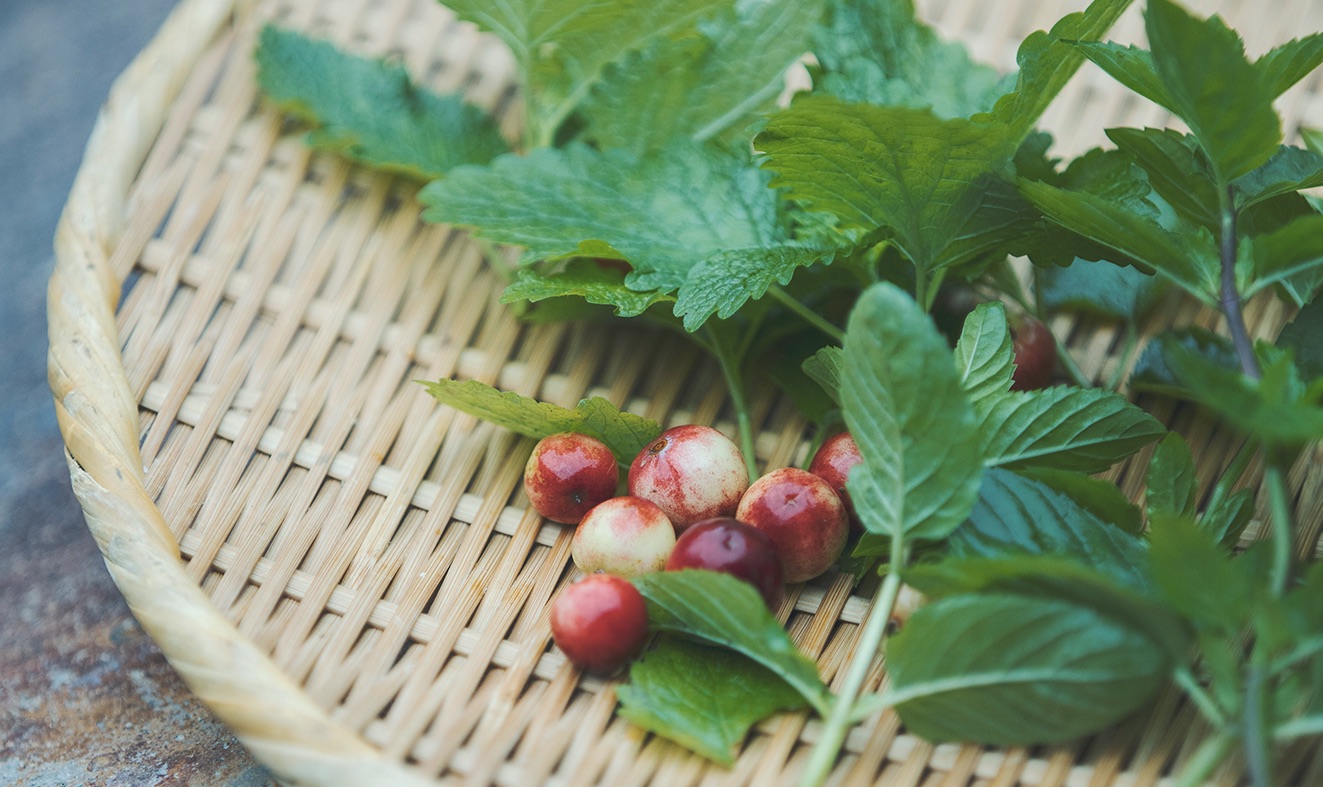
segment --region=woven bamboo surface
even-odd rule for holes
[[[325,36],[358,53],[396,55],[430,88],[458,89],[498,114],[512,139],[520,123],[509,54],[429,0],[275,0],[251,4],[187,0],[118,83],[94,132],[57,236],[58,266],[50,286],[51,378],[75,489],[112,574],[135,613],[188,683],[282,779],[305,784],[551,783],[768,784],[794,781],[818,727],[803,714],[784,714],[762,724],[727,771],[615,718],[612,683],[579,675],[550,643],[546,608],[573,575],[569,528],[545,522],[527,507],[518,483],[530,442],[436,404],[412,380],[445,377],[479,380],[564,405],[595,393],[666,424],[702,421],[734,433],[717,369],[683,344],[646,331],[569,325],[526,326],[496,301],[503,284],[463,233],[419,223],[414,184],[365,171],[303,147],[301,133],[256,97],[251,51],[257,26],[268,18]],[[893,785],[1156,785],[1193,751],[1204,730],[1174,690],[1131,722],[1076,745],[1028,750],[927,743],[905,733],[892,713],[878,713],[851,733],[832,780]],[[984,60],[1010,69],[1017,41],[1081,2],[930,0],[921,13]],[[847,659],[869,602],[831,579],[791,590],[780,612],[797,644],[832,682]],[[1105,125],[1168,125],[1164,114],[1087,67],[1044,118],[1066,155],[1100,142]],[[1221,11],[1245,33],[1251,53],[1323,26],[1323,0],[1209,2],[1195,7]],[[806,425],[789,403],[760,390],[752,401],[759,464],[772,468],[803,460]],[[1205,480],[1236,451],[1237,440],[1193,409],[1156,399],[1143,404],[1190,440]],[[1290,475],[1304,553],[1313,553],[1323,521],[1323,471],[1315,448]],[[1108,325],[1056,320],[1086,375],[1110,374],[1121,342]],[[1323,124],[1323,74],[1315,74],[1281,101],[1287,128]],[[1300,746],[1286,753],[1281,771],[1306,784],[1323,783],[1323,752]],[[1145,329],[1146,335],[1179,323],[1218,327],[1217,316],[1175,299]],[[1247,314],[1258,335],[1272,337],[1290,314],[1267,297],[1252,303]],[[1123,489],[1136,496],[1148,453],[1113,471]],[[1131,12],[1112,36],[1134,41],[1143,26]],[[1234,784],[1241,765],[1232,762],[1219,778]],[[886,680],[879,659],[866,687]]]

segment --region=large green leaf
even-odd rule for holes
[[[516,280],[507,286],[501,297],[502,303],[538,302],[551,298],[574,296],[593,304],[613,306],[618,316],[629,317],[641,314],[654,304],[674,300],[656,291],[638,291],[629,289],[624,283],[625,273],[592,259],[576,259],[570,261],[562,270],[544,271],[532,267],[519,270]]]
[[[1240,630],[1248,622],[1255,591],[1254,580],[1231,555],[1211,534],[1201,531],[1190,517],[1162,512],[1151,518],[1149,537],[1149,570],[1166,601],[1197,624],[1215,626],[1229,633]]]
[[[891,702],[910,731],[930,741],[958,740],[1001,745],[1021,745],[1064,741],[1095,731],[1117,721],[1149,700],[1164,685],[1171,663],[1159,646],[1139,631],[1084,606],[1058,600],[1011,595],[988,594],[948,597],[921,607],[888,644],[886,660],[892,683],[883,698]]]
[[[955,347],[956,363],[961,382],[971,402],[976,403],[989,397],[1005,393],[1010,390],[1014,368],[1014,349],[1003,305],[998,301],[978,305],[966,318],[961,335]]]
[[[695,331],[713,314],[723,319],[734,315],[747,301],[760,299],[773,284],[788,285],[798,269],[822,261],[830,262],[836,253],[835,249],[788,244],[776,246],[723,251],[710,256],[695,266],[679,291],[674,314],[683,317],[685,330]]]
[[[851,473],[847,486],[861,522],[872,533],[941,540],[964,520],[977,498],[981,468],[974,414],[965,394],[946,343],[932,323],[909,296],[891,284],[880,283],[863,292],[850,318],[845,342],[841,397],[845,419],[865,461]]]
[[[1148,0],[1145,17],[1155,70],[1174,102],[1173,110],[1191,127],[1223,184],[1232,181],[1266,162],[1276,151],[1282,137],[1281,124],[1271,104],[1275,96],[1261,74],[1246,59],[1241,39],[1218,17],[1200,20],[1170,0]]]
[[[1131,379],[1131,388],[1180,397],[1188,394],[1174,368],[1173,356],[1178,347],[1184,347],[1207,358],[1227,368],[1239,368],[1236,355],[1229,339],[1201,328],[1194,327],[1161,333],[1148,343],[1135,365]]]
[[[812,50],[819,64],[814,76],[814,91],[853,102],[887,106],[928,107],[940,118],[965,117],[991,109],[996,98],[1006,92],[1006,79],[993,68],[972,61],[962,44],[942,41],[934,31],[916,18],[912,0],[833,0],[827,3],[823,22],[814,32]]]
[[[609,446],[619,463],[627,464],[652,440],[663,431],[656,422],[618,409],[602,397],[585,398],[572,410],[507,391],[501,391],[477,380],[458,381],[443,378],[435,382],[424,382],[424,386],[432,396],[442,403],[529,437],[539,438],[562,432],[576,432],[594,437]]]
[[[1192,454],[1186,441],[1177,433],[1170,433],[1159,443],[1152,456],[1146,475],[1146,505],[1150,518],[1160,515],[1168,516],[1193,517],[1196,512],[1198,480]]]
[[[1263,165],[1237,179],[1233,184],[1236,191],[1236,204],[1241,210],[1275,197],[1305,189],[1323,186],[1323,156],[1306,149],[1282,145],[1273,156]]]
[[[1323,215],[1313,214],[1299,218],[1275,231],[1255,238],[1252,249],[1254,280],[1244,291],[1245,298],[1263,289],[1280,283],[1292,282],[1298,291],[1309,294],[1323,282]]]
[[[1272,97],[1276,98],[1323,63],[1323,33],[1316,33],[1300,39],[1294,39],[1267,52],[1254,63],[1254,67],[1267,87]]]
[[[1101,471],[1165,434],[1161,423],[1117,394],[1105,390],[1054,387],[1037,391],[1015,391],[979,403],[979,431],[985,465],[1011,468],[1041,466],[1088,472]]]
[[[771,615],[758,591],[751,585],[730,575],[711,571],[686,570],[645,574],[632,580],[647,602],[650,628],[671,632],[730,649],[760,664],[796,690],[820,713],[825,713],[830,696],[813,663],[797,649],[777,619]]]
[[[696,30],[652,40],[647,47],[606,68],[581,110],[586,122],[585,134],[605,147],[628,149],[640,155],[664,148],[673,137],[691,137],[701,141],[743,130],[751,120],[771,106],[784,87],[784,71],[808,48],[809,30],[820,15],[822,0],[743,0],[698,23]]]
[[[1192,222],[1212,228],[1220,227],[1220,199],[1207,158],[1194,138],[1170,129],[1151,129],[1116,128],[1107,130],[1107,135],[1123,151],[1132,156],[1145,171],[1154,190],[1175,209]]]
[[[1082,54],[1097,65],[1111,77],[1130,89],[1162,107],[1175,112],[1177,103],[1157,73],[1151,52],[1132,45],[1124,46],[1111,42],[1074,42]]]
[[[1075,471],[1039,467],[1017,470],[1017,475],[1039,482],[1056,491],[1064,494],[1076,503],[1103,521],[1136,535],[1142,532],[1144,524],[1139,508],[1127,498],[1120,488],[1110,481]]]
[[[1323,377],[1323,300],[1315,300],[1301,309],[1294,319],[1283,328],[1276,341],[1279,346],[1293,351],[1296,364],[1307,381]]]
[[[1069,496],[1041,482],[999,469],[985,471],[978,501],[967,520],[947,540],[952,554],[958,557],[997,557],[1020,554],[1069,556],[1116,579],[1126,587],[1143,588],[1149,583],[1142,567],[1145,549],[1137,537],[1103,520]]]
[[[403,66],[347,55],[329,42],[310,39],[297,32],[268,26],[262,30],[256,54],[259,86],[282,108],[318,126],[309,136],[309,142],[363,163],[420,179],[435,179],[461,164],[484,164],[509,149],[494,121],[481,109],[463,101],[459,95],[437,95],[414,86]]]
[[[1131,266],[1114,265],[1103,261],[1091,261],[1078,258],[1066,267],[1054,266],[1037,271],[1042,303],[1052,310],[1067,309],[1118,320],[1140,320],[1157,302],[1167,286],[1165,281]]]
[[[806,701],[774,672],[737,653],[718,648],[707,647],[672,636],[662,636],[655,648],[630,667],[630,682],[617,688],[621,716],[652,732],[676,742],[725,766],[734,763],[733,749],[743,741],[752,725],[776,711],[805,707]]]

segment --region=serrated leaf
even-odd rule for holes
[[[688,137],[701,141],[718,138],[730,131],[742,131],[749,122],[770,107],[783,89],[785,71],[808,48],[809,30],[820,14],[822,0],[740,0],[681,35],[655,38],[649,46],[606,68],[581,110],[586,123],[585,134],[604,147],[627,149],[639,155],[662,149],[675,137]]]
[[[1301,309],[1294,319],[1283,328],[1277,339],[1278,346],[1293,351],[1295,362],[1305,380],[1312,380],[1323,376],[1323,300],[1315,300]]]
[[[1280,122],[1272,106],[1273,95],[1260,74],[1246,59],[1241,39],[1217,16],[1200,20],[1170,0],[1150,0],[1145,12],[1146,30],[1152,47],[1154,68],[1174,102],[1173,110],[1191,127],[1223,183],[1232,181],[1268,161],[1283,137]]]
[[[1196,511],[1196,498],[1198,482],[1192,454],[1186,441],[1177,433],[1169,433],[1158,445],[1153,454],[1146,473],[1146,505],[1149,517],[1160,516],[1179,516],[1192,517]]]
[[[1201,328],[1187,328],[1161,333],[1149,342],[1137,361],[1131,376],[1131,387],[1136,390],[1149,391],[1172,396],[1183,396],[1186,392],[1173,367],[1171,357],[1176,347],[1184,347],[1200,354],[1227,368],[1238,368],[1238,360],[1229,339]]]
[[[1323,33],[1316,33],[1300,39],[1294,39],[1267,52],[1254,63],[1254,67],[1273,98],[1279,96],[1323,63]]]
[[[723,319],[731,317],[748,301],[760,299],[773,284],[788,285],[797,270],[821,262],[830,263],[836,253],[835,249],[785,244],[768,247],[721,251],[706,258],[691,269],[685,283],[680,287],[675,307],[675,315],[682,317],[685,329],[692,332],[697,330],[713,315]]]
[[[985,466],[1011,468],[1042,466],[1087,472],[1099,472],[1165,434],[1161,423],[1119,395],[1106,390],[1054,387],[1035,391],[1013,391],[981,402],[979,406],[979,432]]]
[[[458,95],[438,95],[414,86],[403,66],[346,54],[327,41],[310,39],[299,33],[268,25],[262,29],[256,55],[259,87],[282,108],[318,126],[309,136],[309,143],[371,166],[426,180],[436,179],[460,164],[483,164],[509,149],[492,118],[476,106],[467,103]]]
[[[910,731],[930,741],[959,740],[1000,745],[1022,745],[1065,741],[1099,729],[1122,718],[1150,699],[1164,684],[1171,664],[1158,646],[1140,632],[1088,608],[1062,601],[1010,595],[989,594],[948,597],[920,607],[888,644],[886,661],[892,683],[883,698],[890,701]]]
[[[1298,292],[1311,293],[1323,282],[1323,215],[1313,214],[1295,220],[1275,231],[1255,238],[1252,249],[1254,281],[1244,289],[1243,297],[1247,298],[1264,288],[1291,281]]]
[[[518,271],[515,281],[507,286],[500,299],[502,303],[538,302],[551,298],[571,296],[582,298],[589,303],[614,307],[616,316],[631,317],[641,314],[654,304],[674,300],[656,291],[637,291],[627,288],[624,283],[625,273],[600,264],[593,260],[572,260],[562,271],[546,272],[533,268],[525,268]]]
[[[796,648],[783,627],[768,610],[760,594],[749,584],[730,575],[711,571],[685,570],[645,574],[632,580],[647,602],[650,628],[671,632],[730,649],[764,666],[793,688],[820,713],[825,713],[830,695],[814,664]]]
[[[1192,222],[1212,228],[1220,226],[1220,200],[1207,157],[1194,138],[1170,129],[1151,129],[1116,128],[1107,130],[1107,135],[1123,151],[1132,157],[1145,171],[1154,190],[1175,209]]]
[[[423,218],[471,227],[483,238],[525,247],[527,260],[541,260],[572,256],[592,256],[606,244],[633,266],[624,283],[632,290],[671,292],[683,285],[694,264],[721,251],[779,245],[787,239],[776,194],[766,187],[767,175],[753,167],[746,156],[680,142],[658,155],[639,161],[620,151],[599,152],[577,142],[563,149],[539,149],[525,156],[501,156],[488,167],[459,167],[445,179],[428,185],[419,196],[429,206]]]
[[[1239,178],[1233,183],[1238,208],[1242,210],[1248,207],[1284,194],[1289,194],[1305,189],[1323,186],[1323,156],[1309,150],[1290,146],[1281,146],[1275,154],[1263,165]]]
[[[1068,496],[1043,483],[1005,470],[991,469],[985,472],[978,499],[967,521],[950,536],[948,543],[952,554],[957,557],[999,557],[1016,554],[1069,556],[1116,579],[1126,587],[1143,588],[1149,583],[1141,567],[1144,551],[1142,544],[1135,536],[1106,522]]]
[[[1254,594],[1252,579],[1243,572],[1228,552],[1208,533],[1202,532],[1189,517],[1162,512],[1151,518],[1149,537],[1149,570],[1164,598],[1177,609],[1198,624],[1215,626],[1227,632],[1235,631],[1248,622]]]
[[[811,378],[820,385],[825,392],[838,404],[840,403],[840,391],[842,371],[844,362],[842,349],[838,347],[824,347],[803,362],[803,371]]]
[[[1111,42],[1072,42],[1081,53],[1119,83],[1162,107],[1175,112],[1176,101],[1162,81],[1156,70],[1151,52],[1132,45],[1124,46]]]
[[[978,305],[966,318],[961,335],[955,347],[956,363],[961,382],[971,402],[976,403],[986,398],[1010,391],[1014,367],[1014,349],[1003,305],[997,301]]]
[[[733,750],[744,740],[753,724],[778,711],[805,707],[804,699],[776,674],[745,657],[724,649],[707,647],[672,636],[662,636],[655,648],[630,667],[629,683],[617,687],[616,695],[621,704],[618,714],[641,727],[728,767],[734,761]]]
[[[1139,510],[1114,483],[1082,473],[1051,468],[1026,468],[1015,472],[1020,476],[1044,484],[1048,487],[1067,496],[1077,504],[1103,521],[1132,534],[1139,534],[1145,525]]]
[[[891,284],[880,283],[863,292],[850,318],[844,347],[841,398],[846,423],[865,460],[851,472],[847,486],[862,524],[872,533],[938,541],[960,525],[977,499],[981,468],[974,414],[958,377],[946,342],[912,298]]]
[[[1148,312],[1164,292],[1166,282],[1135,267],[1078,259],[1066,267],[1054,266],[1038,270],[1041,300],[1049,310],[1073,310],[1118,320],[1139,320]]]
[[[1083,55],[1070,42],[1091,41],[1101,39],[1130,4],[1130,0],[1095,0],[1082,11],[1069,14],[1054,24],[1049,32],[1037,31],[1025,38],[1017,51],[1018,77],[1015,89],[998,100],[990,115],[974,118],[1006,124],[1016,144],[1028,135],[1039,118],[1083,62]]]
[[[932,29],[917,19],[912,0],[836,0],[828,1],[822,24],[814,31],[812,51],[820,65],[814,75],[814,91],[852,102],[885,106],[928,107],[941,118],[965,117],[991,109],[994,101],[1008,89],[1007,79],[990,67],[972,61],[962,44],[942,41]]]
[[[610,447],[618,462],[628,464],[652,440],[663,431],[656,422],[618,409],[600,396],[583,399],[573,410],[508,391],[502,391],[476,380],[461,381],[441,379],[435,382],[422,382],[429,393],[440,402],[528,437],[540,438],[562,432],[577,432],[596,438]]]

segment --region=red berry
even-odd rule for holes
[[[1037,390],[1048,386],[1055,371],[1056,361],[1056,349],[1055,340],[1049,328],[1041,320],[1026,314],[1016,314],[1011,317],[1009,323],[1012,336],[1015,361],[1012,390]]]
[[[756,528],[728,517],[720,517],[698,523],[687,529],[677,541],[665,567],[669,571],[688,569],[702,569],[726,573],[748,582],[760,593],[770,609],[776,610],[782,594],[782,572],[779,559],[770,539]]]
[[[848,432],[842,432],[825,440],[815,454],[808,469],[812,473],[825,481],[838,495],[846,508],[852,532],[862,532],[862,528],[847,490],[846,485],[851,469],[864,461],[856,443]]]
[[[848,534],[847,516],[841,500],[826,482],[814,474],[795,468],[781,468],[765,475],[750,486],[739,505],[736,518],[761,530],[772,542],[780,559],[786,583],[802,582],[819,575],[832,565],[843,550]]]
[[[583,518],[575,532],[572,543],[572,553],[575,564],[586,573],[598,571],[629,577],[662,570],[676,542],[676,534],[670,521],[658,506],[645,499],[629,496],[610,498],[592,508]]]
[[[630,494],[656,503],[668,516],[678,532],[697,522],[715,517],[733,515],[749,483],[743,456],[733,442],[713,428],[700,425],[684,425],[668,429],[639,453],[630,467],[628,481]]]
[[[614,455],[604,443],[586,435],[571,433],[560,433],[543,438],[534,448],[525,468],[524,487],[531,504],[545,518],[565,524],[577,524],[589,509],[614,495],[618,483],[619,471]]]
[[[646,606],[643,597],[628,580],[608,574],[593,574],[567,587],[553,604],[550,615],[550,624],[554,641],[572,663],[584,670],[606,674],[613,672],[640,653],[646,640],[648,629]]]

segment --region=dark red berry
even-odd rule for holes
[[[1036,390],[1049,386],[1056,368],[1056,349],[1055,340],[1048,326],[1036,318],[1026,314],[1011,315],[1009,323],[1013,341],[1015,363],[1012,390]]]
[[[573,433],[560,433],[543,438],[535,447],[525,467],[524,487],[531,504],[545,518],[565,524],[577,524],[588,510],[614,495],[619,480],[619,470],[613,454],[605,444],[589,436]]]
[[[641,652],[647,638],[648,628],[646,605],[642,596],[628,580],[608,574],[593,574],[567,587],[553,604],[550,615],[550,624],[554,641],[572,663],[584,670],[606,674],[612,673]]]
[[[749,488],[740,502],[736,518],[759,529],[769,537],[779,557],[786,583],[802,582],[819,575],[832,565],[843,550],[848,534],[847,516],[840,498],[826,482],[814,474],[795,468],[782,468],[764,475]]]
[[[812,473],[823,479],[838,495],[846,508],[852,532],[861,533],[863,529],[852,504],[846,485],[851,469],[864,461],[856,443],[848,432],[842,432],[825,440],[815,454],[808,469]]]
[[[783,589],[780,561],[770,539],[756,528],[728,517],[720,517],[698,523],[687,529],[677,541],[666,564],[666,570],[701,569],[726,573],[750,583],[762,596],[769,608],[774,611],[780,602]]]

